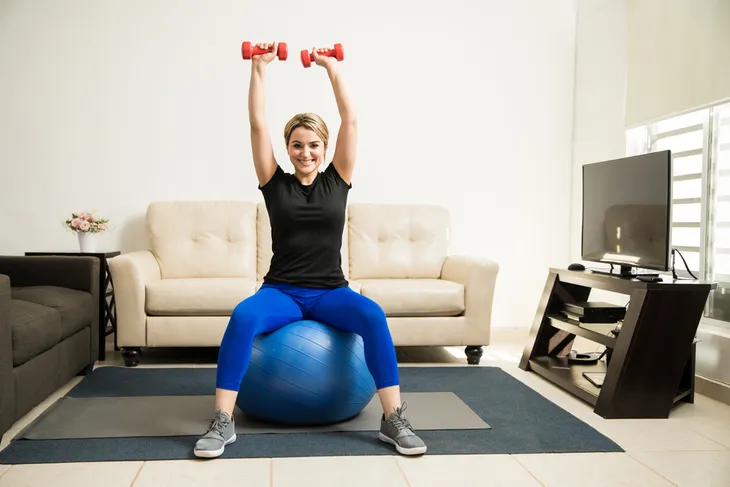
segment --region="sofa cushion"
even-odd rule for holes
[[[457,316],[465,311],[464,286],[455,282],[438,279],[362,279],[357,281],[361,286],[361,294],[371,299],[381,306],[387,315],[392,317],[403,316]]]
[[[27,301],[11,299],[10,303],[9,316],[11,327],[13,358],[13,366],[16,367],[25,363],[34,357],[50,349],[61,340],[61,333],[62,323],[61,314],[55,309]]]
[[[437,206],[421,205],[360,204],[350,204],[348,215],[350,272],[351,279],[424,278],[436,279],[440,277],[442,266],[447,255],[450,227],[448,210]]]
[[[28,287],[13,287],[11,292],[13,300],[20,300],[34,303],[57,310],[60,314],[61,319],[60,332],[60,340],[64,340],[90,324],[97,309],[90,293],[67,288],[51,286],[30,286]]]
[[[255,202],[235,201],[208,202],[204,201],[156,202],[149,205],[147,212],[147,223],[151,249],[158,261],[162,278],[205,278],[210,277],[255,278],[257,266],[257,238],[256,231],[257,209]]]
[[[195,279],[163,279],[146,284],[146,312],[151,315],[225,316],[230,315],[237,304],[254,294],[257,282],[253,279],[243,278],[199,278]]]

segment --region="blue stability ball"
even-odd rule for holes
[[[236,403],[239,408],[251,418],[262,422],[298,426],[332,424],[352,418],[362,411],[376,393],[375,383],[366,365],[362,339],[359,335],[342,331],[315,321],[304,320],[289,324],[273,332],[259,335],[255,338],[250,363],[242,381]]]

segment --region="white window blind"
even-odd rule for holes
[[[718,283],[718,289],[710,293],[704,319],[730,328],[730,103],[707,108],[627,130],[627,156],[667,149],[672,150],[672,230],[671,247],[680,251],[689,268],[696,277]],[[675,269],[678,276],[688,277],[684,262],[678,253],[675,257]]]
[[[713,114],[711,151],[712,155],[710,167],[710,198],[713,211],[708,213],[708,244],[710,259],[709,273],[717,280],[730,284],[730,104],[716,108]]]
[[[631,0],[628,4],[627,94],[625,112],[627,128],[643,124],[698,108],[707,107],[720,101],[730,99],[730,0]]]

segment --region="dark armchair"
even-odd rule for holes
[[[70,256],[0,256],[0,436],[6,432],[12,424],[77,375],[90,373],[98,356],[99,338],[98,308],[99,304],[98,288],[99,260],[94,257]]]

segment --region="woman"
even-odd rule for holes
[[[194,452],[197,457],[211,458],[221,456],[226,446],[236,440],[233,418],[236,397],[250,358],[254,338],[257,334],[271,332],[297,320],[312,319],[359,335],[363,338],[365,359],[376,385],[383,410],[379,438],[394,445],[399,453],[409,455],[424,454],[427,448],[403,415],[395,350],[383,310],[373,301],[351,290],[341,268],[341,249],[347,199],[355,163],[357,136],[357,121],[353,106],[338,71],[336,59],[313,53],[314,62],[326,70],[333,88],[341,120],[341,124],[332,162],[323,172],[318,171],[328,148],[328,128],[319,116],[309,113],[298,114],[287,123],[284,132],[287,152],[294,169],[294,174],[285,173],[275,159],[266,123],[264,83],[266,66],[274,59],[277,47],[275,42],[270,53],[253,57],[249,93],[249,115],[254,167],[271,221],[273,254],[269,270],[259,291],[237,305],[232,314],[220,347],[216,383],[215,414],[207,432],[197,441]],[[267,49],[273,44],[258,44],[260,48]]]

